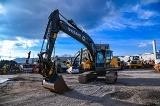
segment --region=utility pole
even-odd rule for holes
[[[33,56],[32,63],[34,63],[34,53]]]
[[[55,45],[53,49],[54,49],[54,59],[55,57]]]
[[[10,51],[9,60],[10,61],[11,56],[11,52]]]

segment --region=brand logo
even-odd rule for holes
[[[82,40],[85,41],[85,37],[83,36],[82,35]]]
[[[80,37],[82,36],[77,32],[68,27],[68,30],[72,33]]]

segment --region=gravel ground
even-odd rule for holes
[[[105,84],[103,78],[98,78],[97,80],[90,82],[86,84],[79,84],[77,78],[78,78],[78,74],[69,74],[63,73],[62,75],[68,86],[69,86],[74,89],[73,90],[60,94],[53,93],[42,87],[42,81],[43,77],[41,75],[37,74],[32,74],[28,73],[22,74],[18,74],[17,77],[11,79],[1,84],[0,85],[0,106],[160,106],[160,73],[156,73],[154,70],[150,69],[126,69],[122,71],[118,71],[118,79],[116,84]]]

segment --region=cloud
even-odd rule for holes
[[[149,20],[147,21],[133,20],[120,17],[119,18],[117,17],[118,18],[106,19],[108,18],[104,19],[104,20],[102,25],[101,25],[94,29],[98,31],[99,29],[99,31],[106,30],[117,30],[117,31],[121,30],[125,30],[127,28],[136,29],[142,27],[148,27],[153,26],[159,24],[154,22],[153,22]]]
[[[125,30],[127,28],[136,29],[142,27],[148,27],[158,25],[159,25],[156,20],[156,23],[155,20],[159,19],[160,13],[156,11],[144,9],[141,4],[137,2],[132,3],[128,4],[130,3],[124,1],[124,4],[119,4],[116,2],[107,2],[105,6],[109,8],[109,13],[103,16],[103,18],[101,20],[101,24],[97,24],[98,26],[94,29],[102,31],[103,30]],[[122,7],[120,8],[116,8],[120,6]]]
[[[139,43],[138,47],[143,48],[143,47],[152,46],[152,41],[154,40],[150,41],[152,40],[142,40],[144,41],[140,40],[139,39]],[[158,42],[159,44],[159,39],[157,40]]]
[[[26,39],[19,37],[17,37],[17,40],[19,40],[15,42],[16,46],[18,44],[17,48],[18,46],[19,48],[19,46],[23,48],[28,48],[36,46],[36,43],[40,41],[36,40],[32,40]]]
[[[62,1],[64,0],[56,1],[49,0],[47,1],[37,1],[27,0],[23,1],[17,0],[19,1],[12,1],[12,0],[4,5],[7,11],[6,13],[5,20],[2,21],[2,24],[4,24],[4,31],[10,28],[9,33],[12,33],[13,36],[18,35],[26,36],[28,38],[39,38],[39,35],[41,35],[44,33],[46,26],[48,17],[51,12],[56,9],[59,9],[60,13],[66,17],[68,19],[73,19],[77,24],[79,26],[82,28],[87,29],[87,30],[95,28],[104,22],[102,21],[105,16],[110,17],[115,15],[113,14],[116,14],[115,6],[114,5],[111,1],[101,0],[101,2],[99,2],[91,0],[85,1],[86,0],[78,1],[73,1],[75,0],[67,1]],[[62,4],[58,5],[57,4],[61,3]],[[77,2],[78,4],[80,6],[77,6]]]
[[[141,11],[139,14],[139,18],[142,19],[148,19],[157,15],[157,13],[152,11]]]
[[[124,29],[127,27],[125,25],[121,23],[116,20],[115,21],[113,20],[106,20],[108,21],[104,21],[106,22],[102,25],[96,28],[96,30],[101,30],[99,31],[104,30],[119,30]]]
[[[3,15],[5,15],[6,11],[2,4],[0,4],[0,16]]]
[[[138,47],[146,47],[148,45],[145,43],[140,43]]]
[[[127,26],[133,29],[136,29],[142,27],[144,27],[153,26],[157,24],[149,21],[142,22],[144,21],[138,22],[140,21],[128,21]]]
[[[66,38],[71,37],[65,33],[59,33],[57,37]]]
[[[131,26],[131,28],[136,28],[136,26],[132,27],[132,23],[137,23],[138,27],[141,24],[143,27],[143,23],[140,22],[134,22],[136,21],[131,22],[127,19],[123,18],[122,15],[124,10],[126,11],[130,10],[133,6],[133,10],[137,13],[139,18],[142,19],[148,19],[152,17],[157,13],[153,11],[143,11],[140,5],[135,5],[139,2],[135,1],[131,1],[129,2],[126,0],[122,1],[112,0],[107,1],[105,0],[101,0],[101,2],[100,2],[93,0],[89,0],[73,1],[75,0],[67,1],[61,0],[57,1],[49,0],[39,1],[25,0],[23,1],[19,0],[15,1],[11,0],[8,2],[2,2],[1,7],[4,10],[6,10],[5,17],[0,18],[1,25],[4,25],[0,29],[2,33],[0,34],[4,34],[8,36],[12,34],[13,36],[20,35],[23,37],[25,36],[26,38],[33,39],[33,38],[38,39],[43,38],[43,37],[48,19],[48,17],[53,10],[58,9],[61,14],[68,19],[73,19],[81,29],[88,30],[93,30],[97,29],[101,30],[120,30],[124,29],[128,26]],[[11,29],[7,32],[11,34],[6,34],[7,29]],[[60,2],[60,5],[56,5],[59,4]]]
[[[144,5],[153,4],[151,3],[156,3],[160,2],[160,0],[141,0],[141,3]]]
[[[156,11],[145,10],[141,9],[141,8],[140,4],[135,5],[132,9],[132,11],[138,14],[138,18],[141,19],[149,19],[153,17],[159,16],[159,13],[155,12]]]
[[[4,13],[3,12],[3,7],[0,3],[0,14]]]
[[[36,40],[32,40],[19,37],[17,37],[16,40],[2,40],[0,44],[0,56],[5,56],[3,57],[8,56],[9,56],[9,53],[14,53],[14,56],[20,56],[18,54],[21,54],[19,53],[17,54],[17,52],[22,51],[20,50],[26,49],[27,51],[27,47],[29,50],[29,48],[37,46],[37,43],[40,41]],[[17,50],[19,51],[16,51]]]

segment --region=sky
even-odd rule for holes
[[[154,40],[156,40],[157,50],[160,50],[160,0],[0,0],[0,59],[11,59],[18,58],[27,57],[29,51],[31,51],[31,57],[35,58],[40,51],[42,46],[43,38],[47,24],[49,15],[57,8],[63,16],[69,20],[72,19],[76,23],[78,27],[86,32],[93,40],[95,44],[109,44],[110,48],[115,56],[121,56],[138,54],[149,53],[153,53],[152,42]],[[81,48],[85,48],[85,46],[68,35],[64,32],[60,31],[56,40],[55,47],[55,55],[61,56],[65,54],[69,54],[73,56]]]

